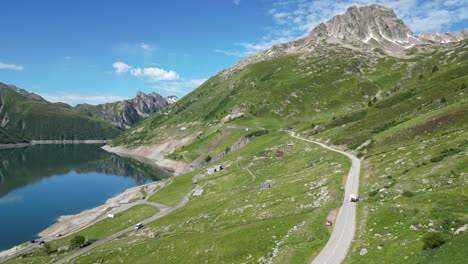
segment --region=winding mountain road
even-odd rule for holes
[[[311,264],[330,264],[341,263],[346,256],[353,239],[356,227],[356,203],[350,202],[350,194],[358,194],[360,167],[360,160],[355,156],[340,150],[335,149],[319,142],[303,138],[296,136],[294,132],[290,132],[291,136],[297,139],[319,145],[324,148],[341,154],[346,156],[351,159],[352,164],[346,180],[345,191],[345,195],[343,199],[343,204],[339,211],[337,218],[334,224],[334,228],[331,236],[327,243],[320,253],[319,253]],[[67,262],[91,250],[124,234],[134,230],[134,225],[99,240],[90,245],[75,252],[55,262],[58,264]],[[161,211],[153,216],[142,221],[144,225],[158,219],[187,204],[190,196],[194,192],[203,187],[197,184],[194,189],[189,192],[175,207],[166,207],[163,205],[150,203],[143,201],[140,203],[147,203],[161,209]],[[9,257],[0,261],[1,262],[6,261],[13,256]],[[256,177],[246,168],[252,177]]]
[[[355,234],[356,224],[356,203],[350,201],[350,194],[358,194],[360,168],[361,164],[359,159],[353,155],[340,150],[335,149],[319,142],[302,138],[296,136],[294,132],[290,132],[291,136],[298,139],[319,145],[324,148],[341,154],[347,156],[352,162],[350,170],[347,177],[345,188],[345,193],[342,205],[337,216],[332,234],[326,245],[313,261],[312,264],[338,264],[343,261],[347,254]]]

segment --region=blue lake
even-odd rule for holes
[[[157,167],[128,158],[123,158],[103,151],[99,145],[91,145],[80,144],[76,145],[39,145],[20,149],[0,150],[0,251],[36,238],[38,233],[54,223],[60,215],[76,214],[84,210],[103,204],[107,199],[116,195],[131,187],[171,176],[169,172]]]

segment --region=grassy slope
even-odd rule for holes
[[[227,165],[226,170],[207,176],[198,182],[206,187],[202,196],[192,198],[189,204],[169,215],[148,225],[143,229],[111,242],[78,258],[76,263],[87,263],[99,261],[116,262],[119,258],[125,262],[144,263],[152,256],[167,263],[180,263],[189,260],[194,263],[207,262],[226,262],[231,263],[256,262],[260,259],[266,260],[274,253],[279,255],[275,260],[285,263],[309,261],[320,249],[329,235],[329,228],[325,227],[324,222],[329,210],[338,206],[342,198],[341,182],[349,167],[349,161],[344,157],[313,145],[292,139],[285,132],[276,132],[255,139],[244,148],[224,158],[223,163]],[[257,185],[270,179],[272,185],[272,189],[260,190]],[[275,154],[277,149],[282,149],[286,151],[284,158],[277,158]],[[242,166],[248,166],[257,178],[253,179]],[[162,195],[154,198],[156,202],[161,202],[166,198]],[[186,181],[187,176],[177,176],[174,180]],[[294,147],[286,147],[287,142],[296,142]],[[268,153],[266,158],[259,158],[262,151]]]
[[[192,135],[195,141],[177,149],[174,156],[192,160],[198,155],[216,154],[234,140],[236,134],[241,127],[278,129],[290,125],[305,136],[337,144],[345,144],[365,159],[360,190],[362,201],[359,205],[359,223],[356,237],[346,263],[375,263],[376,258],[385,263],[405,262],[410,263],[443,262],[450,258],[454,264],[467,258],[463,247],[467,241],[467,233],[457,236],[452,235],[453,228],[466,224],[467,138],[466,125],[467,41],[434,52],[430,46],[407,51],[415,55],[408,59],[398,59],[335,48],[331,51],[317,50],[307,57],[292,55],[250,65],[227,78],[216,76],[161,114],[153,115],[117,139],[114,144],[132,146],[151,144]],[[223,161],[229,167],[200,181],[205,187],[204,195],[192,199],[188,205],[134,233],[111,242],[77,259],[81,263],[124,260],[135,263],[144,263],[150,255],[173,264],[189,259],[195,262],[258,262],[276,253],[275,261],[283,263],[302,263],[310,261],[326,242],[329,232],[322,224],[330,209],[338,207],[342,198],[339,186],[349,163],[342,157],[298,141],[292,150],[284,146],[291,140],[286,134],[273,133],[255,139],[242,149],[228,155]],[[150,199],[173,205],[190,187],[190,175],[181,176],[172,188]],[[448,241],[440,248],[427,251],[422,249],[422,236],[430,231],[442,232]],[[307,207],[321,197],[320,188],[327,188],[330,198],[316,207]],[[245,115],[226,123],[219,121],[228,114],[241,112]],[[272,179],[273,189],[257,190],[258,183]],[[274,158],[276,149],[287,149],[284,159]],[[248,166],[257,177],[254,181],[242,166]],[[365,256],[359,256],[363,248],[369,250]],[[266,152],[269,158],[258,158]],[[304,226],[293,229],[305,220]],[[358,148],[364,141],[370,144]],[[419,229],[412,232],[410,225]],[[274,250],[280,240],[278,251]]]
[[[415,74],[424,76],[416,82],[410,83],[395,94],[379,100],[355,121],[331,129],[324,128],[308,132],[316,138],[330,138],[337,144],[348,144],[352,149],[371,139],[371,144],[359,150],[365,158],[363,175],[360,190],[363,200],[359,207],[360,215],[357,237],[346,263],[375,263],[375,258],[384,263],[445,263],[450,259],[450,263],[463,263],[467,256],[465,247],[468,242],[468,234],[453,235],[453,231],[467,223],[468,216],[466,206],[468,201],[466,184],[468,167],[467,148],[468,144],[466,140],[468,136],[466,119],[468,112],[465,87],[468,82],[467,70],[466,43],[453,53],[464,54],[454,58],[451,52],[435,52],[428,61],[423,61],[413,69]],[[445,237],[447,242],[438,249],[423,250],[422,236],[430,232],[441,232]],[[364,248],[369,252],[363,257],[360,253]],[[438,71],[432,71],[434,65],[438,65]],[[412,231],[411,226],[417,227]]]
[[[17,137],[32,140],[51,140],[74,139],[107,139],[116,137],[121,132],[109,124],[84,116],[66,107],[42,101],[28,99],[17,93],[9,89],[3,89],[1,95],[5,103],[5,105],[1,114],[1,119],[7,119],[8,121],[2,129],[8,133]],[[1,141],[6,143],[8,141]]]
[[[326,140],[331,139],[333,144],[345,144],[357,153],[365,157],[361,194],[364,198],[360,206],[360,224],[356,241],[353,245],[347,262],[372,262],[378,256],[384,262],[421,262],[443,260],[452,256],[455,263],[467,255],[460,253],[467,240],[467,235],[453,236],[453,229],[467,223],[466,204],[466,163],[467,114],[466,87],[468,81],[467,40],[448,48],[434,49],[430,47],[421,47],[407,52],[415,55],[407,59],[388,58],[375,55],[363,57],[355,52],[343,51],[338,61],[336,52],[326,57],[313,57],[303,61],[296,56],[283,57],[249,66],[233,75],[226,80],[219,76],[212,78],[201,87],[184,98],[164,114],[152,116],[135,129],[142,132],[127,133],[117,139],[116,144],[138,145],[158,142],[154,135],[164,135],[165,131],[182,136],[192,133],[200,133],[191,145],[181,147],[176,153],[193,160],[195,156],[211,152],[208,143],[219,137],[215,132],[227,130],[232,126],[247,127],[271,127],[292,126],[310,137]],[[448,240],[441,248],[430,251],[422,250],[422,236],[429,231],[429,222],[435,231],[442,232]],[[223,125],[219,120],[232,111],[243,112],[244,116]],[[362,258],[359,253],[364,247],[370,252]],[[409,230],[411,225],[421,226],[418,231]],[[356,148],[366,141],[371,144],[361,148]],[[181,131],[179,121],[189,129]]]
[[[154,202],[160,203],[169,206],[173,206],[177,204],[187,193],[193,189],[192,177],[193,177],[195,173],[188,173],[181,176],[178,176],[171,179],[171,183],[169,185],[157,192],[149,198],[149,201]]]

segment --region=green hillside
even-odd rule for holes
[[[115,139],[112,144],[130,148],[163,144],[176,146],[165,157],[196,165],[226,151],[241,138],[258,134],[242,148],[231,152],[212,165],[223,164],[224,170],[196,180],[204,189],[202,196],[192,196],[186,205],[136,231],[129,232],[75,258],[72,263],[147,263],[152,256],[167,263],[310,263],[326,243],[333,228],[324,225],[326,219],[334,219],[343,199],[343,184],[351,163],[344,156],[293,138],[282,129],[289,129],[304,137],[339,146],[363,159],[359,192],[357,231],[345,263],[411,263],[465,263],[468,232],[453,233],[468,223],[467,203],[468,139],[467,125],[468,41],[458,43],[417,45],[396,57],[386,55],[380,50],[352,49],[320,42],[312,51],[282,55],[223,71],[170,107],[144,120]],[[148,199],[171,207],[177,205],[194,188],[193,177],[209,166],[166,180],[166,185]],[[74,250],[60,251],[54,243],[51,252],[25,254],[9,263],[42,263],[72,254]],[[261,183],[271,183],[270,188],[259,189]]]
[[[16,91],[9,86],[1,84],[0,91],[0,95],[2,103],[0,115],[2,129],[0,139],[2,143],[9,143],[20,142],[26,140],[46,140],[83,139],[108,139],[113,138],[119,134],[120,130],[109,124],[85,116],[76,112],[61,104],[52,104],[42,99],[28,97]]]
[[[468,41],[447,45],[421,45],[408,50],[402,58],[387,56],[377,49],[370,53],[348,49],[338,46],[319,46],[313,53],[288,55],[248,65],[231,73],[224,72],[212,78],[163,113],[152,116],[116,139],[112,144],[130,147],[155,144],[191,137],[191,143],[180,146],[168,157],[189,162],[218,154],[246,133],[244,129],[268,128],[273,130],[289,127],[305,136],[335,145],[342,145],[365,160],[361,179],[358,230],[346,263],[375,263],[376,258],[385,263],[444,263],[448,261],[460,263],[467,258],[463,248],[468,242],[467,232],[455,236],[453,231],[467,224],[467,157],[468,135],[466,118],[468,114],[466,87],[468,83]],[[440,234],[443,241],[442,246],[432,249],[424,249],[424,238],[434,233]],[[119,241],[113,241],[112,246],[120,245]],[[226,240],[226,247],[232,247]]]

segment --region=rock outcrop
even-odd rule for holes
[[[136,95],[134,98],[117,102],[98,105],[81,104],[76,106],[74,110],[91,117],[93,117],[103,121],[109,122],[122,129],[127,129],[151,114],[157,112],[175,102],[179,99],[175,96],[163,97],[156,93],[146,94],[140,91]]]
[[[453,33],[449,32],[443,33],[440,34],[436,32],[424,33],[417,35],[418,38],[422,40],[434,42],[439,43],[444,43],[457,42],[468,38],[468,30],[466,29],[465,29],[458,33]]]

